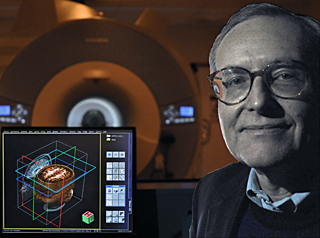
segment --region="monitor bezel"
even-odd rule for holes
[[[89,130],[97,131],[106,130],[127,130],[132,131],[132,190],[132,231],[130,232],[91,232],[65,232],[61,231],[57,232],[48,232],[38,231],[28,232],[23,230],[16,232],[4,232],[4,227],[2,222],[1,234],[10,237],[18,237],[24,234],[29,234],[36,237],[45,235],[47,237],[56,237],[59,233],[59,236],[64,237],[84,237],[90,235],[107,237],[122,238],[134,237],[135,235],[136,214],[135,201],[137,186],[136,170],[137,162],[137,146],[136,127],[132,126],[110,127],[78,127],[56,126],[6,126],[1,128],[1,135],[0,139],[1,145],[0,149],[1,155],[1,162],[0,166],[1,170],[1,191],[4,191],[3,184],[4,186],[3,176],[2,171],[3,173],[3,155],[2,151],[3,147],[3,143],[2,139],[4,131],[19,131],[30,130],[34,131],[41,130]],[[4,207],[3,200],[3,196],[1,196],[1,206]],[[2,219],[4,219],[4,213],[2,208],[1,216],[2,214]]]

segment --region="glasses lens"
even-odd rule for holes
[[[216,96],[222,101],[230,104],[237,103],[243,100],[248,94],[250,90],[251,81],[249,73],[245,70],[240,68],[228,68],[218,72],[214,75],[213,82],[213,90]]]
[[[281,62],[272,65],[265,70],[265,75],[267,83],[272,92],[277,95],[281,97],[294,97],[300,94],[304,90],[307,85],[307,78],[306,71],[303,66],[298,63],[294,62]]]

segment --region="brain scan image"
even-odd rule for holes
[[[51,210],[60,209],[60,206],[63,206],[65,202],[71,201],[75,184],[73,181],[70,185],[69,183],[74,180],[75,175],[74,171],[70,167],[60,164],[52,164],[41,169],[36,176],[35,181],[36,179],[35,189],[36,187],[35,193],[35,197],[38,202],[44,202],[47,207]]]

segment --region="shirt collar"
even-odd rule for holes
[[[268,196],[261,188],[255,170],[251,167],[247,184],[246,194],[248,198],[259,206],[268,210],[275,212],[282,212],[282,211],[279,207],[285,203],[290,200],[293,202],[294,206],[294,211],[292,212],[296,212],[299,204],[311,193],[309,192],[294,193],[291,197],[287,197],[275,202],[272,202]]]

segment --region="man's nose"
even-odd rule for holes
[[[274,108],[275,107],[271,105],[277,102],[276,101],[273,96],[272,93],[267,86],[260,75],[254,78],[254,79],[251,90],[249,94],[244,102],[246,104],[245,106],[248,110],[252,111],[256,111],[259,113],[263,113],[272,108]]]

